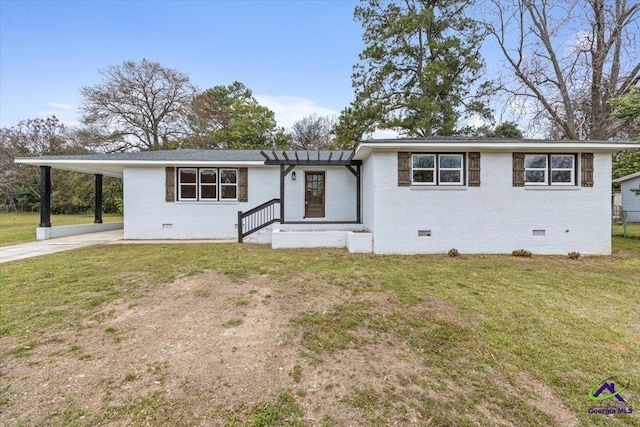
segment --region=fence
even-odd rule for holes
[[[635,220],[636,218],[640,218],[640,211],[626,211],[619,206],[614,206],[614,208],[612,211],[612,225],[621,225],[623,229],[623,237],[628,237],[627,229],[629,224],[640,224],[640,222]]]

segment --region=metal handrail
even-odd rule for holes
[[[281,199],[275,198],[245,212],[238,211],[238,242],[242,243],[244,238],[251,234],[276,222],[280,221],[279,215],[280,210],[275,208],[275,205],[279,205]]]

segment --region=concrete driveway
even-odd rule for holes
[[[96,245],[110,243],[123,239],[123,229],[70,236],[47,240],[38,241],[10,246],[0,247],[0,263],[23,259],[48,254]]]

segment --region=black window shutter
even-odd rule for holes
[[[410,171],[411,171],[410,162],[411,156],[409,152],[398,152],[398,186],[410,186],[411,182]]]

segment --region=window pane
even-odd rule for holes
[[[223,183],[236,183],[237,176],[237,171],[235,170],[221,170],[220,173],[220,182]]]
[[[217,186],[215,185],[202,185],[201,188],[201,199],[216,199],[217,195]]]
[[[205,169],[200,172],[201,175],[200,179],[201,179],[200,183],[216,183],[217,181],[217,170],[213,169]]]
[[[413,173],[413,182],[422,183],[433,183],[434,181],[434,173],[433,171],[425,170],[414,170]]]
[[[236,186],[234,185],[221,185],[221,199],[236,199]]]
[[[528,170],[530,171],[526,171],[525,177],[525,181],[531,183],[544,183],[545,181],[545,171],[534,171]]]
[[[552,182],[555,183],[570,183],[572,182],[571,175],[572,175],[572,171],[552,171]]]
[[[462,156],[458,155],[442,155],[439,157],[440,161],[440,167],[443,168],[461,168],[462,166]]]
[[[529,155],[525,156],[525,167],[528,168],[546,168],[547,164],[547,156],[545,155]]]
[[[551,158],[552,168],[572,169],[573,167],[573,156],[552,156]]]
[[[183,183],[196,183],[196,170],[194,169],[181,169],[180,172],[180,182]]]
[[[183,199],[195,199],[196,197],[196,186],[194,185],[181,185],[180,188],[180,198]]]
[[[417,155],[413,156],[413,167],[416,168],[434,168],[435,164],[435,156],[428,155]]]
[[[455,170],[442,170],[444,171],[440,171],[440,182],[449,183],[460,183],[461,181],[461,171]]]

